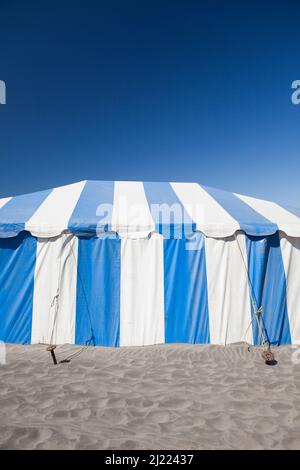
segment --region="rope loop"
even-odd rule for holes
[[[261,314],[263,310],[262,306],[257,309],[254,308],[254,313],[256,316],[260,316],[258,315]]]
[[[53,298],[52,302],[51,303],[51,309],[54,305],[58,300],[59,296],[59,292],[57,292],[57,293]]]

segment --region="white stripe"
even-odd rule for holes
[[[243,341],[253,344],[252,328],[251,323],[251,312],[249,292],[246,269],[243,264],[243,259],[247,262],[245,239],[244,234],[238,234],[237,238],[243,254],[243,258],[240,251],[237,242],[234,237],[227,238],[226,240],[209,238],[205,240],[207,279],[210,333],[211,343],[223,345]]]
[[[236,196],[247,204],[253,209],[272,222],[278,225],[279,229],[287,233],[291,236],[300,236],[300,218],[273,202],[259,199],[251,197],[238,194],[235,194]]]
[[[0,208],[1,208],[6,204],[13,198],[10,197],[6,197],[8,198],[4,198],[0,199]]]
[[[121,293],[120,316],[120,346],[128,346],[147,345],[164,343],[165,339],[164,328],[164,283],[163,260],[163,236],[154,233],[150,239],[121,239]]]
[[[286,278],[286,291],[287,307],[289,319],[290,329],[292,344],[300,344],[300,278],[299,274],[300,260],[300,238],[287,237],[280,233],[280,242],[282,255]]]
[[[173,189],[182,203],[185,209],[191,218],[197,225],[197,229],[205,234],[205,235],[213,237],[224,237],[232,235],[237,229],[238,231],[240,227],[237,221],[211,196],[199,185],[196,183],[170,183]]]
[[[77,277],[77,255],[78,239],[74,236],[70,234],[64,234],[58,238],[44,239],[37,239],[37,251],[35,273],[33,310],[31,343],[60,344],[69,343],[74,344],[75,336],[76,289]],[[59,296],[55,298],[58,292]]]
[[[151,232],[155,230],[155,224],[152,217],[146,197],[143,184],[142,182],[124,182],[116,181],[114,189],[114,201],[112,217],[112,230],[117,231],[121,237],[124,235],[134,237],[145,237]]]
[[[82,180],[82,182],[56,188],[55,188],[43,202],[25,225],[25,229],[31,232],[33,236],[48,237],[59,235],[68,228],[68,222],[84,187],[86,182]]]

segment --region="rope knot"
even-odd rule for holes
[[[51,307],[53,307],[56,301],[58,300],[59,296],[59,292],[57,292],[57,293],[53,298],[51,303]]]
[[[257,309],[254,309],[254,314],[257,316],[262,313],[263,309],[262,306]]]

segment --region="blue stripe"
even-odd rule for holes
[[[33,215],[46,198],[52,191],[52,189],[43,191],[14,197],[5,204],[0,210],[0,238],[12,237],[17,235],[25,229],[25,224]]]
[[[214,198],[239,224],[241,229],[250,235],[269,235],[275,233],[278,229],[277,225],[268,220],[235,195],[235,194],[225,191],[205,186],[201,186],[204,190]]]
[[[101,232],[110,230],[111,226],[111,220],[112,210],[110,212],[106,208],[102,215],[96,213],[100,204],[104,204],[109,205],[112,209],[113,205],[114,191],[114,182],[110,181],[105,182],[93,181],[87,181],[70,219],[67,227],[74,233],[78,235],[92,235],[96,234],[97,228]]]
[[[252,285],[257,307],[263,306],[262,318],[267,338],[271,344],[291,344],[291,339],[286,297],[286,280],[280,245],[279,235],[277,231],[275,234],[267,237],[256,237],[246,236],[246,242],[248,262],[249,277]],[[260,344],[260,338],[256,320],[254,318],[253,323],[253,336],[254,344]],[[252,318],[254,313],[251,305],[252,311]]]
[[[165,283],[164,287],[165,297],[165,341],[168,343],[210,343],[208,304],[206,269],[204,236],[200,232],[194,235],[194,250],[188,250],[187,245],[185,240],[164,240],[164,275]]]
[[[36,239],[25,232],[15,237],[7,239],[0,239],[0,340],[12,343],[19,343],[30,344],[31,340],[32,313],[34,284],[34,275],[36,255]]]
[[[162,234],[166,238],[182,238],[183,235],[187,235],[196,230],[196,225],[185,210],[184,207],[169,183],[159,182],[144,182],[144,189],[149,206],[157,205],[162,206],[160,211],[154,210],[156,211],[151,210],[152,216],[156,225],[156,231]],[[164,210],[163,205],[167,211],[170,210],[170,220],[163,220],[163,212]]]
[[[103,239],[95,238],[78,239],[78,264],[77,287],[76,322],[75,343],[84,345],[88,344],[104,346],[119,346],[120,304],[120,239]]]

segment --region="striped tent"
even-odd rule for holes
[[[256,317],[260,318],[264,333],[271,344],[300,344],[300,209],[281,205],[192,183],[82,181],[77,183],[44,191],[0,200],[0,340],[15,343],[75,344],[110,346],[147,345],[174,342],[224,344],[245,341],[251,344],[261,344],[261,332]]]

